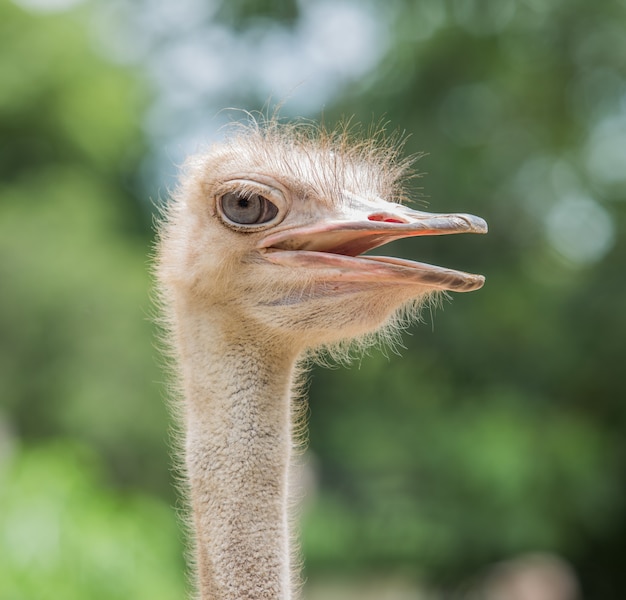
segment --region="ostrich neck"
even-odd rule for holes
[[[189,479],[193,523],[196,532],[195,549],[200,600],[290,600],[290,557],[287,515],[288,471],[291,448],[290,393],[296,355],[284,347],[261,342],[253,336],[246,337],[242,322],[228,331],[222,320],[199,318],[190,324],[189,331],[179,330],[183,383],[185,395],[186,463]]]

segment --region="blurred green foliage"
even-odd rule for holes
[[[312,380],[311,445],[322,463],[323,493],[336,526],[336,544],[330,549],[321,535],[310,534],[310,543],[325,550],[312,554],[328,567],[342,564],[349,555],[357,564],[406,564],[441,582],[454,582],[503,557],[539,548],[559,553],[575,563],[587,598],[620,598],[625,584],[620,566],[626,558],[626,403],[626,386],[621,372],[626,350],[626,235],[626,4],[573,2],[420,2],[395,2],[394,42],[382,65],[367,78],[354,84],[325,118],[354,113],[364,122],[382,114],[411,133],[406,151],[429,153],[416,167],[429,175],[419,182],[433,211],[469,211],[487,218],[491,231],[486,238],[427,239],[398,244],[403,255],[487,274],[486,288],[470,297],[459,297],[408,339],[401,359],[372,355],[347,373],[321,372]]]
[[[625,354],[626,257],[626,137],[605,157],[607,172],[592,160],[598,128],[611,118],[618,136],[626,89],[626,52],[615,52],[626,41],[626,6],[622,3],[591,4],[583,2],[440,3],[427,1],[398,3],[394,45],[382,65],[368,79],[358,82],[326,117],[355,113],[363,122],[380,113],[412,134],[406,150],[430,153],[416,165],[429,176],[422,181],[433,210],[469,210],[488,219],[491,234],[481,239],[422,240],[401,246],[405,255],[486,273],[486,289],[471,297],[458,297],[428,325],[409,338],[401,360],[372,355],[347,374],[317,372],[312,388],[311,445],[320,459],[337,533],[336,553],[314,553],[326,566],[342,564],[348,555],[358,562],[416,565],[441,581],[457,581],[489,562],[524,551],[543,549],[561,553],[576,564],[588,598],[618,598],[624,585],[618,565],[626,558],[624,519],[626,387],[620,373]],[[551,243],[547,224],[555,208],[577,194],[591,196],[607,213],[615,230],[614,244],[598,260],[577,260]],[[572,248],[581,248],[594,233],[594,222],[584,222]],[[570,223],[561,217],[558,229],[564,232]],[[311,533],[311,545],[326,542]]]
[[[92,48],[85,27],[85,14],[31,17],[8,2],[1,7],[0,70],[3,80],[12,84],[3,87],[0,116],[0,173],[0,279],[4,282],[0,299],[0,377],[3,386],[2,407],[10,413],[10,425],[26,438],[68,435],[91,445],[105,454],[118,480],[143,485],[164,491],[170,487],[161,467],[168,458],[163,441],[167,436],[167,416],[156,382],[162,380],[152,348],[154,340],[149,318],[152,312],[147,264],[149,225],[130,189],[128,175],[137,169],[142,147],[139,125],[145,95],[138,77],[100,59]]]
[[[65,443],[49,443],[19,450],[8,465],[4,465],[0,473],[0,577],[0,596],[5,600],[52,600],[57,598],[107,600],[147,597],[157,600],[181,599],[184,595],[185,579],[176,519],[165,503],[146,495],[112,493],[101,481],[99,460],[83,448]]]
[[[491,234],[481,238],[433,239],[396,243],[399,254],[487,274],[485,290],[456,298],[405,339],[402,357],[372,352],[346,370],[316,370],[310,389],[310,464],[319,482],[304,510],[303,543],[309,577],[327,571],[407,570],[449,589],[489,563],[524,551],[549,550],[568,558],[578,570],[587,600],[622,598],[626,552],[626,383],[622,373],[626,344],[626,154],[626,5],[622,2],[399,0],[385,4],[392,34],[387,55],[375,71],[353,83],[323,113],[327,123],[354,114],[366,124],[383,116],[410,133],[407,152],[429,152],[416,166],[429,175],[415,192],[436,211],[469,211],[487,218]],[[36,14],[6,2],[0,6],[0,415],[0,503],[0,598],[64,598],[181,597],[184,588],[181,545],[174,528],[174,493],[168,465],[168,419],[153,325],[149,278],[150,218],[136,174],[148,148],[141,125],[148,103],[148,86],[140,69],[110,64],[90,38],[91,4],[56,14]],[[237,30],[274,21],[287,26],[298,19],[298,4],[226,2],[215,17]]]

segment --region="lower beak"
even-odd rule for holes
[[[266,250],[266,258],[277,264],[327,270],[326,279],[353,281],[377,280],[383,282],[421,285],[433,288],[460,291],[469,291],[483,287],[484,277],[402,259],[373,256],[360,256],[366,251],[401,238],[462,233],[487,233],[487,224],[483,219],[469,214],[436,214],[413,210],[401,205],[390,204],[390,208],[382,211],[370,211],[353,220],[334,220],[281,231],[269,235],[260,242],[259,247]]]

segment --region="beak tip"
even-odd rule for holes
[[[468,214],[459,215],[467,224],[468,232],[475,233],[484,234],[488,233],[488,225],[486,221],[480,217],[474,215]]]
[[[476,275],[476,286],[474,289],[478,290],[484,286],[486,280],[484,275]]]

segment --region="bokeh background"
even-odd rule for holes
[[[314,370],[310,391],[310,447],[302,474],[308,491],[302,510],[307,599],[389,599],[608,600],[624,598],[626,571],[626,2],[575,0],[284,0],[4,0],[0,5],[0,600],[184,598],[184,538],[175,515],[181,504],[173,484],[165,381],[156,349],[149,271],[154,205],[165,200],[184,156],[221,137],[224,123],[243,118],[229,107],[256,111],[282,101],[281,116],[323,119],[329,126],[348,116],[366,124],[388,120],[390,128],[409,134],[406,153],[425,152],[415,193],[435,211],[473,212],[488,219],[490,235],[397,242],[400,255],[486,274],[488,283],[481,292],[453,297],[405,335],[401,355],[373,351],[348,369]]]

